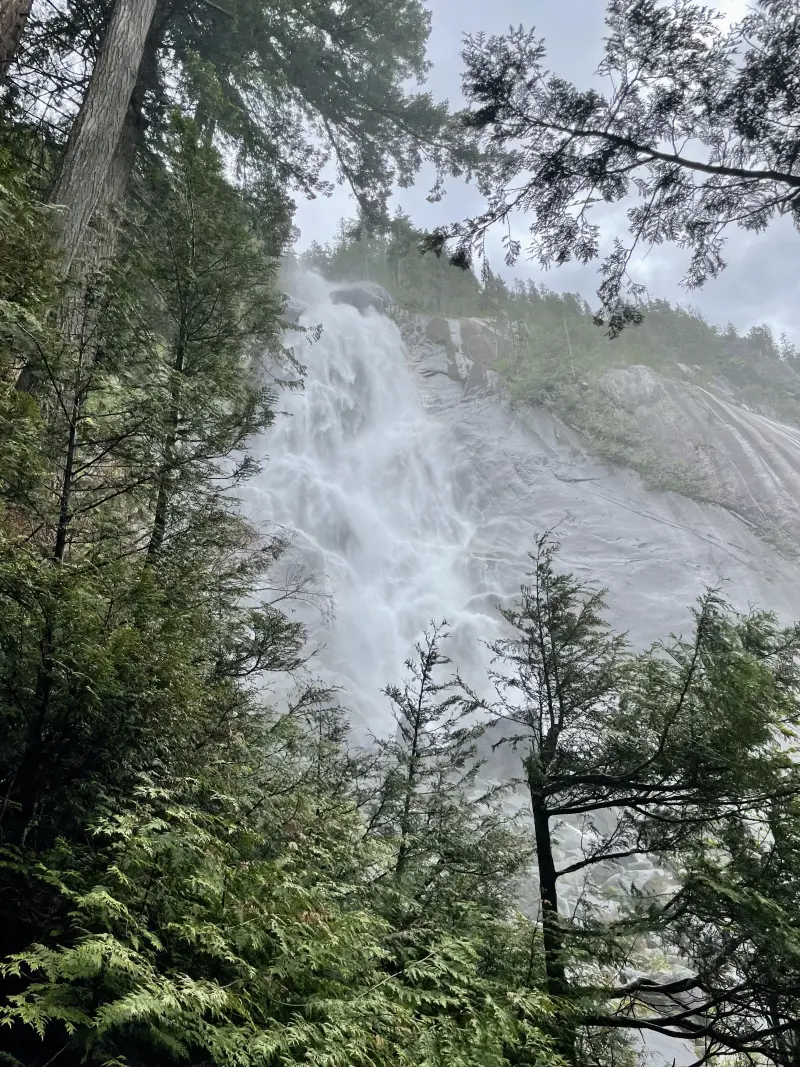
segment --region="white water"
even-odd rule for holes
[[[332,615],[306,603],[293,606],[308,627],[316,665],[326,682],[341,686],[357,723],[382,731],[388,722],[383,686],[399,680],[415,642],[428,622],[448,619],[452,635],[447,650],[469,681],[478,682],[487,659],[484,643],[499,631],[496,604],[515,594],[526,569],[526,555],[537,533],[555,527],[563,543],[562,566],[609,589],[609,618],[640,647],[686,625],[691,603],[705,586],[730,578],[726,591],[740,608],[757,603],[788,619],[800,617],[800,567],[769,549],[746,524],[726,510],[669,493],[648,492],[635,474],[598,462],[579,439],[544,410],[515,415],[501,397],[470,386],[468,361],[456,351],[456,374],[439,346],[421,340],[407,353],[395,324],[377,312],[330,301],[332,286],[312,274],[293,279],[292,292],[305,308],[302,325],[324,327],[320,340],[298,339],[295,353],[308,370],[304,389],[283,396],[284,414],[254,450],[269,457],[263,473],[250,484],[246,508],[256,520],[283,527],[295,536],[290,564],[317,578],[319,592],[330,595]],[[768,448],[758,455],[775,479]]]
[[[323,324],[319,341],[302,340],[296,347],[297,356],[308,370],[304,389],[283,398],[285,412],[266,441],[270,458],[264,474],[250,487],[248,505],[251,513],[287,529],[294,535],[293,561],[318,578],[320,590],[331,595],[332,616],[315,608],[299,609],[309,628],[311,645],[319,649],[318,663],[325,681],[343,687],[347,704],[367,726],[377,731],[389,722],[382,687],[401,678],[404,663],[427,623],[447,619],[452,636],[448,648],[460,662],[483,658],[482,640],[493,633],[495,620],[470,606],[469,545],[475,529],[459,505],[464,486],[456,484],[451,431],[424,411],[413,374],[409,371],[399,331],[393,322],[372,310],[365,315],[349,305],[330,303],[329,286],[316,276],[303,276],[293,290],[308,308],[301,321],[305,325]]]

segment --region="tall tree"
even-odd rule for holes
[[[547,70],[544,44],[533,31],[515,30],[504,36],[470,36],[465,43],[463,87],[469,106],[463,118],[485,154],[480,186],[487,198],[487,210],[467,222],[438,232],[434,239],[456,238],[465,250],[480,246],[488,229],[522,211],[527,217],[533,254],[545,268],[575,259],[585,263],[601,255],[601,230],[592,215],[598,204],[632,201],[627,214],[629,240],[617,239],[603,262],[599,317],[613,335],[642,316],[637,302],[643,291],[627,274],[633,254],[670,241],[692,252],[685,282],[693,289],[724,269],[723,248],[727,233],[733,225],[758,232],[782,214],[800,228],[800,16],[797,5],[780,0],[760,0],[739,24],[728,29],[721,13],[690,0],[611,0],[608,7],[605,54],[598,71],[609,90],[581,89]],[[508,262],[514,262],[522,250],[519,240],[505,238]]]
[[[284,198],[278,193],[268,205],[263,195],[257,212],[224,180],[222,160],[215,148],[199,142],[195,124],[176,118],[173,129],[162,138],[162,156],[168,167],[153,167],[146,196],[151,213],[141,233],[140,270],[153,297],[152,312],[162,335],[169,366],[164,368],[163,390],[153,389],[161,438],[151,442],[156,471],[149,557],[155,559],[170,534],[191,526],[194,508],[208,509],[207,485],[232,486],[257,469],[250,455],[238,462],[232,457],[243,452],[247,441],[270,424],[275,394],[263,369],[267,352],[278,356],[281,303],[275,288],[277,259],[287,235],[289,217]],[[287,377],[299,382],[298,368],[286,360]]]
[[[349,184],[372,225],[386,222],[385,202],[393,183],[408,184],[426,159],[441,173],[460,167],[460,142],[445,105],[435,103],[428,93],[407,91],[409,81],[423,82],[428,69],[425,51],[431,20],[420,0],[390,0],[389,6],[368,0],[263,3],[259,0],[215,4],[191,0],[158,0],[135,87],[130,129],[139,144],[156,150],[173,106],[190,104],[207,137],[220,136],[237,153],[239,178],[253,190],[282,183],[313,197],[331,191],[324,167],[332,157],[340,180]],[[35,13],[21,70],[26,93],[39,90],[44,101],[55,87],[61,99],[82,93],[87,71],[104,46],[105,26],[88,0],[76,0],[67,13],[46,9]],[[54,137],[63,136],[63,118],[53,127]],[[85,65],[74,62],[75,53],[85,58]]]
[[[519,749],[534,821],[547,987],[562,1008],[562,1052],[576,1059],[580,1024],[602,1029],[641,1029],[683,1038],[709,1037],[706,1055],[759,1052],[779,1064],[789,1063],[783,1051],[783,1034],[798,1027],[797,1013],[781,1000],[774,1025],[766,1008],[770,983],[755,969],[737,971],[733,945],[725,949],[725,918],[703,944],[702,922],[712,922],[700,863],[690,859],[701,854],[718,859],[716,891],[724,893],[722,848],[734,824],[753,828],[736,853],[742,866],[758,853],[758,827],[764,827],[764,813],[798,795],[800,779],[779,735],[797,729],[800,709],[800,680],[794,660],[800,647],[798,630],[782,631],[769,615],[736,616],[711,592],[700,601],[691,638],[660,646],[641,657],[632,657],[602,619],[603,596],[553,568],[555,545],[543,537],[538,543],[530,584],[523,586],[519,605],[502,613],[515,632],[493,646],[499,664],[493,675],[499,698],[494,710],[501,741]],[[596,921],[590,907],[567,918],[559,887],[571,883],[578,900],[599,900],[598,874],[640,855],[674,869],[674,893],[649,895],[641,885],[630,896],[633,912],[618,923],[606,917]],[[635,949],[632,939],[646,935],[683,948],[692,974],[615,986],[615,972]],[[578,829],[578,854],[558,862],[558,839],[565,820]],[[607,969],[605,982],[588,978],[597,966]],[[775,897],[776,912],[785,906],[780,890]]]
[[[89,83],[87,91],[71,129],[60,171],[51,199],[63,208],[59,237],[68,267],[79,257],[87,228],[100,202],[112,162],[117,151],[156,5],[156,0],[116,0]]]
[[[22,38],[32,5],[32,0],[0,0],[0,82],[4,79]]]
[[[317,0],[305,5],[288,0],[266,6],[262,0],[246,0],[228,15],[209,6],[198,18],[176,17],[169,37],[188,74],[203,72],[190,57],[201,56],[214,79],[204,85],[202,77],[195,83],[206,118],[241,146],[243,160],[265,171],[284,176],[310,194],[327,191],[321,168],[331,155],[341,180],[348,183],[370,225],[386,224],[385,204],[394,182],[407,186],[425,159],[440,172],[458,167],[458,141],[449,123],[446,105],[436,105],[430,94],[407,92],[408,81],[423,82],[428,70],[425,49],[430,29],[430,15],[418,0],[394,0],[378,5],[372,0],[347,0],[343,5]]]

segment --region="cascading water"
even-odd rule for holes
[[[497,604],[517,592],[536,533],[555,528],[563,544],[561,566],[609,589],[609,618],[640,647],[687,625],[690,605],[705,586],[730,578],[726,591],[741,608],[754,603],[789,619],[800,617],[800,567],[763,543],[746,522],[722,508],[670,493],[648,491],[634,473],[599,462],[576,435],[542,409],[516,413],[480,374],[475,379],[461,348],[461,323],[438,320],[450,333],[444,346],[417,334],[409,348],[395,323],[377,310],[331,300],[337,289],[314,274],[291,278],[292,293],[304,309],[300,320],[307,328],[322,324],[321,338],[299,340],[296,354],[307,369],[305,388],[281,398],[285,413],[254,450],[269,455],[263,474],[250,485],[246,508],[255,519],[284,527],[295,539],[289,565],[317,578],[320,592],[330,595],[331,614],[301,603],[293,606],[307,625],[319,672],[328,683],[339,685],[357,723],[381,730],[388,724],[381,688],[397,679],[426,623],[447,618],[452,635],[447,650],[469,681],[479,685],[487,659],[484,642],[498,633]],[[771,447],[754,456],[767,483],[780,479]],[[730,419],[733,434],[744,411],[736,409]]]
[[[323,325],[320,340],[305,342],[298,356],[308,369],[304,390],[284,396],[284,413],[268,439],[269,460],[265,473],[253,484],[248,505],[253,515],[264,516],[293,535],[292,564],[316,576],[331,599],[332,612],[305,611],[311,644],[320,649],[318,664],[325,681],[343,687],[347,704],[369,729],[386,726],[386,704],[379,692],[389,681],[396,681],[424,626],[447,618],[452,635],[450,647],[481,657],[481,639],[493,632],[494,620],[470,607],[469,545],[474,529],[460,503],[460,488],[447,458],[452,451],[448,430],[425,412],[406,358],[399,330],[389,318],[330,300],[330,286],[314,275],[297,280],[295,290],[308,308],[301,319],[305,326]]]

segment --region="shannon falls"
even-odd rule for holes
[[[498,631],[496,606],[513,598],[528,567],[527,553],[538,533],[553,529],[562,543],[560,566],[609,589],[610,620],[638,647],[686,627],[690,605],[706,586],[721,583],[735,606],[762,605],[788,620],[800,616],[800,564],[768,543],[748,516],[671,492],[650,492],[637,474],[596,459],[584,441],[545,409],[513,406],[479,356],[492,346],[475,344],[476,320],[394,319],[379,287],[332,285],[311,273],[292,280],[293,303],[302,326],[322,326],[320,338],[288,336],[307,372],[305,388],[282,396],[283,414],[258,448],[270,461],[249,491],[247,507],[254,517],[275,522],[294,537],[289,566],[315,579],[317,595],[301,610],[318,652],[316,664],[327,681],[341,686],[366,727],[386,725],[386,702],[379,691],[398,676],[424,625],[446,618],[452,634],[448,652],[468,678],[481,663],[484,642]],[[704,391],[671,396],[677,385],[666,381],[649,417],[666,421],[676,407],[715,433],[744,496],[762,510],[778,492],[777,509],[792,507],[800,495],[800,433]],[[617,390],[655,390],[646,368],[633,368],[613,384]]]

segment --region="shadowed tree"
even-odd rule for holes
[[[707,1056],[756,1053],[789,1067],[784,1038],[800,1025],[791,997],[777,993],[771,973],[755,965],[753,946],[774,942],[768,914],[788,916],[793,898],[776,877],[770,902],[755,900],[775,860],[758,845],[770,812],[783,812],[800,790],[797,768],[779,737],[797,730],[800,687],[796,659],[800,643],[798,628],[782,630],[770,615],[736,616],[713,591],[702,597],[694,616],[694,633],[633,657],[603,619],[604,595],[553,569],[556,545],[543,537],[533,555],[534,569],[517,605],[502,612],[514,635],[496,641],[494,727],[519,752],[534,822],[547,988],[561,1009],[561,1051],[567,1059],[578,1059],[582,1030],[644,1030],[684,1039],[708,1038]],[[674,870],[674,891],[649,893],[634,884],[621,911],[596,914],[591,905],[566,910],[561,886],[571,884],[580,901],[599,900],[596,876],[639,855]],[[690,975],[617,983],[640,937],[678,947]],[[578,855],[559,862],[558,845],[566,821],[579,831]],[[742,902],[725,901],[725,865],[738,873],[729,886]],[[796,941],[786,949],[786,983],[796,971]],[[790,819],[775,816],[774,840],[785,842]],[[729,940],[728,926],[740,922],[743,941]]]

